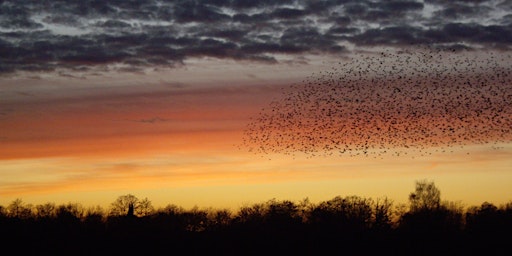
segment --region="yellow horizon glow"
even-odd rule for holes
[[[52,158],[25,160],[1,160],[4,176],[0,205],[6,205],[18,197],[28,203],[37,204],[49,201],[58,203],[77,202],[89,206],[99,205],[106,208],[120,195],[133,194],[140,198],[148,197],[157,208],[169,204],[174,204],[185,207],[193,206],[235,209],[246,204],[262,202],[273,198],[297,201],[307,197],[313,202],[327,200],[337,196],[355,195],[374,198],[387,197],[398,203],[406,203],[408,194],[413,190],[415,180],[432,179],[441,190],[443,200],[459,201],[468,206],[479,205],[486,200],[499,205],[511,200],[508,196],[512,186],[512,174],[508,173],[512,162],[508,157],[512,150],[510,145],[497,152],[488,151],[485,146],[473,147],[470,156],[463,152],[418,159],[390,157],[386,159],[372,160],[365,158],[331,158],[315,159],[284,157],[280,155],[268,156],[255,161],[254,156],[243,153],[236,155],[224,152],[215,155],[210,152],[176,154],[172,157],[167,155],[148,155],[137,158],[125,157],[114,158],[110,157]],[[25,178],[16,176],[16,172],[24,172]],[[13,178],[10,182],[6,173],[10,173]]]

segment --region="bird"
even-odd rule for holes
[[[498,56],[492,51],[475,52],[467,50],[453,51],[449,49],[426,47],[400,51],[389,49],[342,61],[328,70],[312,74],[299,83],[291,85],[287,90],[282,90],[282,96],[252,118],[244,129],[242,146],[257,154],[280,153],[290,155],[300,153],[310,156],[330,156],[335,155],[352,157],[361,156],[380,158],[389,155],[400,157],[419,155],[428,156],[435,152],[451,153],[455,147],[462,148],[469,145],[492,145],[492,149],[498,149],[498,143],[512,142],[512,56],[502,53]]]

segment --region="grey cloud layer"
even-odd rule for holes
[[[260,61],[272,63],[279,61],[278,54],[337,53],[347,51],[347,45],[358,46],[397,46],[413,44],[437,44],[470,47],[488,47],[508,49],[512,42],[512,1],[491,1],[467,0],[449,1],[435,0],[413,1],[317,0],[263,0],[259,1],[249,0],[175,0],[123,0],[113,1],[93,0],[77,1],[51,0],[8,0],[0,2],[0,73],[9,73],[21,70],[28,71],[41,71],[68,68],[74,70],[83,70],[115,64],[120,67],[130,69],[152,66],[172,66],[192,57],[210,57]]]

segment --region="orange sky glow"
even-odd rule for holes
[[[243,131],[250,119],[273,100],[279,100],[283,88],[298,83],[313,72],[324,69],[337,60],[327,59],[314,65],[278,66],[241,65],[233,61],[211,60],[197,64],[191,63],[188,68],[143,74],[117,75],[83,79],[48,76],[15,78],[0,78],[0,205],[6,205],[18,197],[31,204],[50,202],[62,203],[75,202],[106,207],[120,195],[131,193],[140,198],[148,197],[156,207],[174,204],[186,207],[204,207],[233,208],[274,198],[296,200],[308,197],[313,201],[326,200],[338,195],[357,195],[375,198],[386,196],[398,203],[405,203],[417,180],[432,179],[440,189],[444,200],[460,201],[467,205],[478,205],[485,201],[501,204],[512,200],[512,143],[496,144],[497,150],[491,150],[489,145],[469,145],[464,151],[456,149],[447,153],[438,152],[429,156],[411,155],[406,157],[388,156],[383,158],[331,156],[309,157],[300,153],[294,156],[275,154],[260,155],[249,152],[241,145]]]

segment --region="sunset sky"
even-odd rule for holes
[[[155,207],[173,204],[188,207],[234,208],[275,198],[297,200],[307,197],[313,202],[349,195],[377,198],[386,196],[398,203],[405,203],[417,180],[430,179],[440,188],[442,199],[461,202],[468,206],[488,201],[498,205],[512,200],[512,136],[505,134],[499,143],[477,144],[465,143],[449,152],[436,151],[430,144],[425,146],[435,154],[424,156],[412,152],[409,156],[386,155],[382,158],[340,155],[307,155],[299,150],[293,155],[276,152],[251,152],[243,141],[247,127],[275,102],[281,102],[287,94],[324,72],[354,60],[365,64],[365,58],[378,58],[380,52],[406,49],[413,52],[430,47],[457,49],[449,54],[455,59],[468,59],[492,65],[482,72],[493,78],[498,67],[512,67],[512,1],[404,1],[270,0],[160,1],[148,0],[116,1],[7,1],[0,2],[0,205],[7,205],[18,197],[30,204],[78,202],[88,206],[100,205],[106,207],[120,195],[129,194],[150,199]],[[504,81],[501,89],[504,108],[500,118],[512,124],[512,84]],[[423,70],[422,78],[437,74],[426,65],[417,67]],[[495,67],[489,56],[502,56],[501,62]],[[454,73],[465,79],[470,73]],[[511,77],[510,71],[501,76]]]

